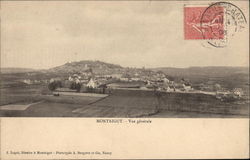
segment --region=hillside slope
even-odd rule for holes
[[[86,61],[82,61],[67,63],[63,65],[52,68],[47,71],[54,72],[58,72],[71,73],[82,72],[90,70],[94,72],[95,73],[105,73],[107,74],[114,73],[123,69],[124,68],[119,65],[112,64],[99,61],[88,61],[84,60]]]

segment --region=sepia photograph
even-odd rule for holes
[[[249,118],[249,76],[248,19],[247,1],[238,2],[240,6],[230,2],[193,2],[181,1],[177,2],[155,1],[123,1],[119,2],[107,1],[17,1],[2,1],[1,6],[1,50],[0,117],[107,117],[136,118],[140,117],[159,118]]]
[[[6,160],[105,159],[249,159],[249,122],[250,108],[249,55],[249,0],[119,0],[0,0],[0,160]]]

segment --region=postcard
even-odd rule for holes
[[[123,0],[119,1],[107,0],[75,0],[15,1],[5,0],[0,2],[1,10],[1,40],[0,115],[0,159],[6,160],[39,159],[158,159],[249,158],[249,85],[249,1],[241,0],[224,1],[150,0]]]

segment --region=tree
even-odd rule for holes
[[[54,80],[52,81],[48,84],[48,86],[49,90],[53,91],[58,88],[62,87],[62,82],[59,80]]]
[[[81,88],[81,84],[80,83],[76,83],[76,88],[77,92],[80,92]]]
[[[77,92],[80,92],[81,88],[81,83],[72,82],[70,86],[70,89],[77,90]]]
[[[56,87],[54,82],[50,83],[48,85],[49,90],[53,91],[57,88]]]

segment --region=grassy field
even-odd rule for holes
[[[113,94],[105,99],[94,104],[96,106],[112,106],[118,108],[124,108],[124,107],[128,108],[151,109],[155,109],[157,105],[161,113],[162,112],[190,112],[202,114],[202,113],[228,115],[234,115],[249,116],[249,100],[245,100],[227,103],[228,102],[222,102],[214,97],[216,96],[197,93],[161,93],[158,99],[154,92],[146,91],[137,91],[115,90]]]
[[[111,94],[107,97],[94,97],[70,95],[51,96],[42,94],[46,86],[40,85],[24,85],[24,86],[4,88],[1,88],[1,105],[12,104],[28,104],[36,102],[42,102],[30,106],[25,110],[0,110],[0,116],[5,117],[81,117],[171,117],[194,118],[207,117],[205,118],[214,117],[249,117],[249,101],[239,101],[227,103],[226,102],[222,102],[211,95],[192,93],[161,93],[160,96],[156,96],[155,92],[151,91],[127,90],[113,90]],[[157,113],[156,111],[157,105],[159,109]]]
[[[0,105],[4,105],[16,103],[20,103],[22,104],[35,102],[41,100],[41,93],[45,86],[41,85],[24,85],[22,86],[11,87],[5,88],[1,88],[0,91]]]
[[[229,115],[243,115],[248,116],[249,114],[249,100],[241,100],[233,102],[223,102],[211,95],[199,94],[178,93],[164,93],[160,99],[160,108],[164,110],[173,111],[189,112],[206,113],[211,113]]]
[[[88,105],[101,99],[102,98],[96,97],[92,97],[72,96],[45,96],[41,95],[35,99],[29,99],[30,101],[35,100],[42,103],[39,103],[32,105],[25,110],[24,111],[18,110],[0,110],[0,116],[3,117],[77,117],[79,114],[72,112],[74,110]],[[24,102],[19,102],[16,104],[20,104]],[[27,106],[30,103],[26,102]],[[21,100],[24,101],[24,99]]]

